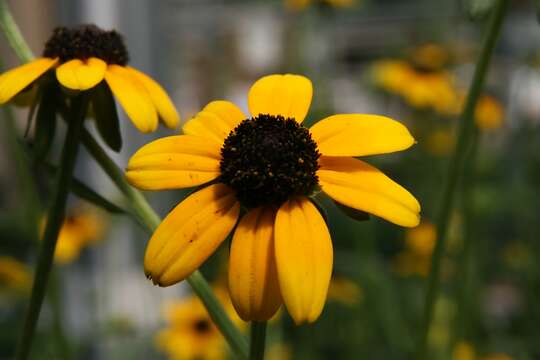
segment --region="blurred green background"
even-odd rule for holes
[[[422,314],[426,279],[436,238],[434,227],[449,156],[454,144],[457,119],[472,74],[491,0],[328,0],[324,1],[112,0],[15,0],[9,2],[19,26],[37,55],[55,26],[94,23],[104,28],[116,28],[124,35],[133,65],[151,75],[167,89],[185,122],[212,99],[228,99],[246,109],[248,87],[263,74],[289,72],[306,74],[314,82],[314,97],[308,124],[335,113],[374,113],[389,116],[406,124],[418,142],[410,151],[366,159],[413,193],[422,205],[422,224],[409,231],[372,217],[366,222],[349,218],[327,198],[318,199],[325,210],[334,243],[334,276],[326,309],[316,324],[295,327],[285,311],[270,324],[267,359],[404,359],[412,357]],[[443,290],[436,304],[435,321],[429,333],[429,345],[436,359],[470,360],[540,359],[540,273],[538,268],[540,209],[540,33],[533,1],[512,1],[475,116],[478,129],[476,145],[469,151],[468,174],[461,182],[451,224],[448,248],[443,261]],[[70,217],[62,229],[53,276],[39,324],[33,359],[213,359],[228,358],[228,349],[216,331],[201,331],[190,325],[208,317],[196,308],[184,283],[165,289],[152,286],[142,272],[142,259],[148,236],[130,219],[102,211],[74,197],[69,201]],[[43,168],[27,168],[19,144],[25,132],[27,109],[2,107],[0,117],[15,119],[15,128],[0,120],[0,358],[11,358],[28,296],[38,245],[31,234],[42,225],[31,221],[33,213],[42,214],[50,199],[51,179]],[[83,150],[75,175],[112,200],[120,198],[113,185]],[[142,135],[127,121],[121,123],[124,145],[120,154],[110,154],[122,169],[136,149],[154,138],[172,134],[163,129],[152,135]],[[218,289],[224,288],[228,243],[201,269]],[[148,194],[159,215],[165,214],[186,195],[185,191]],[[0,43],[0,56],[5,70],[19,64],[4,38]],[[190,306],[189,315],[173,316],[168,306]],[[57,160],[62,136],[57,136],[52,162]],[[164,337],[164,330],[175,327],[179,330]],[[462,251],[472,245],[467,258]]]

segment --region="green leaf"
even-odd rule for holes
[[[338,209],[344,213],[348,217],[357,221],[366,221],[370,219],[370,215],[367,213],[363,211],[355,209],[334,201],[334,203]]]
[[[57,88],[51,82],[43,85],[36,118],[36,122],[34,142],[34,158],[38,161],[44,159],[49,152],[53,143],[56,127],[57,94],[58,94]]]
[[[116,152],[120,151],[122,145],[122,141],[119,126],[119,121],[115,102],[112,93],[107,84],[103,81],[92,90],[91,102],[95,118],[96,126],[101,137],[110,148]]]

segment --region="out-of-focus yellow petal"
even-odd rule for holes
[[[493,130],[501,127],[503,122],[503,118],[504,110],[501,104],[494,98],[487,95],[485,95],[480,97],[476,106],[475,111],[475,121],[477,126],[482,130]]]
[[[315,321],[319,316],[324,306],[331,276],[333,261],[333,253],[331,239],[325,221],[315,206],[306,198],[300,198],[287,201],[281,206],[277,214],[275,224],[275,246],[278,275],[282,297],[289,313],[294,320],[296,324]]]
[[[218,145],[208,141],[202,137],[186,135],[179,135],[158,139],[142,147],[129,160],[126,172],[126,178],[135,187],[146,190],[158,190],[184,188],[200,185],[215,179],[220,173],[220,149]]]
[[[278,282],[274,250],[274,228],[275,210],[271,208],[256,208],[247,213],[240,222],[236,230],[231,244],[229,266],[229,288],[232,302],[240,317],[246,321],[268,321],[276,312],[282,303]]]
[[[163,122],[168,128],[175,129],[178,125],[180,118],[175,106],[166,92],[154,79],[142,72],[132,67],[127,67],[127,70],[143,84],[147,91],[159,115]]]
[[[251,115],[255,117],[261,114],[280,115],[286,118],[293,118],[300,123],[305,119],[311,103],[313,93],[312,82],[307,78],[301,75],[286,74],[282,75],[270,75],[263,77],[254,83],[249,92],[248,97],[248,104]]]
[[[158,117],[156,109],[145,87],[134,77],[130,71],[123,67],[118,65],[109,65],[105,73],[105,79],[111,90],[116,97],[128,116],[140,132],[146,133],[155,131],[158,125]]]
[[[376,215],[396,224],[407,227],[413,227],[418,225],[420,218],[420,203],[405,189],[372,166],[362,161],[353,158],[339,157],[323,157],[319,158],[320,169],[317,173],[322,190],[336,201],[344,205]]]
[[[146,250],[144,262],[145,273],[156,284],[160,286],[169,286],[183,280],[199,267],[216,249],[227,236],[234,227],[239,215],[240,206],[231,190],[223,184],[216,184],[207,187],[189,196],[170,212],[157,229],[150,240]]]
[[[321,154],[329,156],[360,156],[389,153],[406,149],[413,145],[415,141],[405,126],[398,122],[387,117],[375,115],[355,114],[342,114],[331,116],[322,120],[317,123],[310,129],[313,139],[317,144]]]
[[[87,90],[95,86],[103,80],[108,65],[102,60],[97,58],[90,58],[84,61],[77,59],[70,60],[61,65],[56,68],[56,76],[58,80],[63,86],[73,90]]]
[[[221,146],[228,135],[239,123],[248,117],[235,105],[229,101],[219,100],[211,102],[207,105],[194,117],[187,122],[183,127],[184,134],[200,136],[210,139],[216,142]]]
[[[12,99],[17,94],[39,77],[56,64],[59,60],[48,58],[40,58],[33,61],[10,70],[0,75],[0,104],[3,104]]]

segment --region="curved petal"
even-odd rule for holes
[[[150,240],[146,250],[144,262],[145,274],[156,284],[160,286],[169,286],[183,280],[199,267],[217,248],[232,230],[238,218],[240,206],[231,190],[223,184],[216,184],[207,187],[190,195],[170,212],[157,229]]]
[[[154,79],[142,72],[132,67],[125,68],[144,85],[160,117],[165,125],[169,128],[176,129],[180,120],[180,118],[175,106],[166,92]]]
[[[254,83],[249,92],[248,97],[248,103],[251,114],[255,117],[261,114],[280,115],[286,118],[293,118],[300,123],[305,119],[311,103],[313,93],[312,82],[307,78],[300,75],[284,74],[286,75],[271,75],[263,77]]]
[[[38,59],[10,70],[0,75],[0,104],[4,104],[13,98],[13,97],[38,78],[57,63],[59,59],[43,58],[38,58]]]
[[[200,185],[215,179],[220,173],[220,150],[218,146],[201,137],[186,135],[179,135],[158,139],[144,146],[135,153],[128,162],[126,178],[135,187],[146,190],[159,190],[185,188]]]
[[[111,90],[127,114],[138,130],[144,133],[155,131],[158,125],[158,116],[154,105],[150,98],[150,96],[142,84],[127,70],[123,67],[118,65],[109,65],[105,73],[105,79]]]
[[[240,317],[246,321],[265,321],[270,319],[280,307],[282,301],[278,282],[274,251],[274,228],[275,210],[271,208],[256,208],[247,213],[240,222],[234,234],[230,249],[229,272],[229,290],[232,302]]]
[[[373,214],[401,226],[413,227],[418,225],[420,218],[420,203],[405,189],[372,166],[362,161],[353,158],[329,157],[322,156],[319,160],[320,168],[317,173],[322,190],[338,202],[347,206]]]
[[[220,100],[211,102],[203,108],[204,109],[182,127],[184,134],[200,136],[210,139],[222,145],[225,139],[234,128],[248,117],[235,105],[229,101]]]
[[[56,77],[61,84],[67,88],[74,90],[87,90],[95,86],[103,80],[108,65],[102,60],[97,58],[90,58],[85,61],[74,59],[66,62],[56,68]]]
[[[415,141],[405,126],[398,122],[387,117],[375,115],[357,114],[341,114],[328,117],[320,121],[310,128],[313,140],[318,144],[318,149],[322,155],[333,156],[360,156],[389,153],[406,149],[413,145]]]
[[[306,321],[313,322],[318,318],[324,306],[332,272],[333,256],[332,243],[328,229],[323,218],[315,206],[306,198],[300,198],[283,203],[277,214],[275,224],[275,247],[277,268],[280,287],[284,302],[289,312],[297,325]]]

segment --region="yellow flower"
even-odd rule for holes
[[[484,95],[479,98],[475,111],[475,121],[477,126],[482,130],[492,130],[497,129],[501,127],[503,122],[503,117],[504,111],[502,106],[496,99],[488,95]]]
[[[444,156],[450,154],[454,147],[455,143],[455,137],[453,132],[448,129],[437,129],[430,133],[426,142],[426,146],[428,151],[432,154],[438,156]]]
[[[67,217],[62,226],[59,234],[55,251],[55,262],[62,264],[67,264],[72,262],[78,258],[82,249],[98,240],[100,240],[103,234],[103,227],[102,220],[94,213],[87,211],[79,211]]]
[[[311,81],[303,76],[286,74],[266,76],[256,81],[249,91],[248,100],[251,117],[246,115],[235,105],[227,101],[213,101],[183,126],[184,135],[163,138],[145,145],[130,159],[126,175],[129,182],[140,189],[159,190],[185,188],[215,182],[190,195],[170,212],[152,236],[146,251],[144,265],[147,276],[160,286],[169,286],[185,279],[209,257],[235,227],[242,206],[247,210],[234,233],[230,250],[229,288],[234,306],[243,320],[268,320],[277,310],[283,301],[296,323],[315,322],[323,309],[332,271],[333,254],[331,238],[325,221],[310,198],[318,188],[343,205],[376,215],[401,226],[414,227],[419,223],[420,204],[410,193],[374,167],[353,157],[388,153],[407,149],[415,143],[407,128],[398,122],[382,116],[353,114],[334,115],[320,121],[309,130],[301,125],[310,107],[313,91]]]
[[[476,354],[475,350],[472,346],[472,345],[466,342],[459,342],[455,347],[452,354],[452,360],[475,360],[476,358]]]
[[[402,97],[411,107],[422,109],[429,109],[443,113],[447,113],[455,107],[457,94],[454,87],[454,79],[448,72],[443,70],[433,71],[420,70],[407,62],[402,60],[390,60],[377,61],[372,68],[372,77],[375,84],[384,90]]]
[[[412,52],[410,57],[413,64],[420,68],[428,70],[438,70],[444,67],[448,62],[450,58],[450,55],[446,48],[438,44],[432,43],[428,43],[414,49]]]
[[[293,359],[292,351],[290,347],[290,346],[287,345],[282,343],[279,343],[268,346],[268,348],[267,353],[265,357],[266,360],[289,360]]]
[[[6,256],[0,256],[0,286],[9,290],[25,293],[30,290],[32,283],[32,277],[31,272],[25,264],[12,257]]]
[[[158,348],[168,355],[170,359],[187,360],[218,360],[227,358],[227,345],[225,340],[211,319],[201,301],[196,296],[190,296],[189,298],[174,302],[166,307],[165,316],[169,323],[167,328],[159,332],[156,337],[156,344]],[[234,311],[224,291],[216,288],[216,294],[225,304],[225,308],[237,325],[242,325],[241,320],[234,316]]]
[[[72,91],[85,91],[96,87],[104,81],[108,89],[108,95],[112,91],[134,125],[142,132],[151,132],[156,130],[160,118],[167,127],[176,128],[179,121],[178,113],[164,89],[149,76],[130,66],[126,66],[128,61],[128,53],[121,36],[115,31],[105,31],[93,25],[85,25],[74,28],[57,27],[47,42],[42,57],[6,72],[0,76],[0,104],[4,104],[33,84],[51,81],[52,77],[46,77],[47,73],[55,71],[56,79],[63,87]]]
[[[333,277],[330,283],[328,291],[328,299],[336,301],[349,306],[354,306],[359,304],[362,298],[362,290],[355,282],[343,277],[339,277],[335,276],[337,277]]]
[[[422,276],[427,276],[430,270],[431,264],[431,256],[437,239],[436,232],[436,228],[434,224],[428,221],[423,221],[418,227],[407,230],[405,238],[405,250],[397,255],[395,261],[395,268],[398,273],[405,276],[416,274]]]

